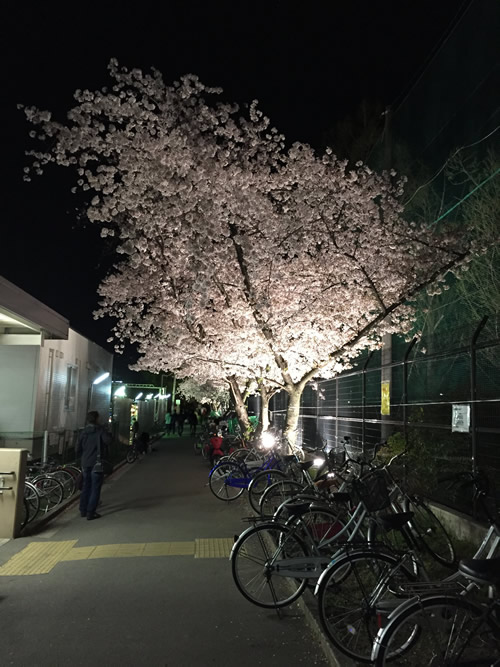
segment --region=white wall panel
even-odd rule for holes
[[[38,372],[39,348],[35,346],[19,346],[0,346],[0,432],[10,432],[31,433],[33,429],[33,424],[35,408],[35,393],[36,379]]]

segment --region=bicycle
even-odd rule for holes
[[[388,623],[378,634],[372,651],[372,660],[376,667],[384,667],[389,664],[399,667],[413,665],[438,665],[445,667],[470,665],[474,667],[500,665],[500,599],[497,594],[490,602],[481,604],[465,598],[460,587],[455,586],[455,591],[445,589],[413,598],[401,606],[392,614]],[[460,562],[459,570],[462,575],[478,583],[493,587],[500,586],[500,558],[485,560],[472,559]]]
[[[287,476],[287,465],[297,460],[295,455],[281,456],[276,449],[271,451],[260,460],[235,462],[230,460],[222,461],[213,467],[209,475],[209,488],[214,495],[221,500],[232,501],[240,497],[249,486],[258,473],[265,471],[268,480],[275,478]]]
[[[499,610],[498,598],[490,605],[479,605],[470,599],[471,593],[477,591],[477,583],[498,586],[500,582],[500,559],[497,555],[500,544],[500,526],[495,513],[491,511],[485,500],[488,488],[483,477],[472,473],[462,473],[452,478],[444,478],[441,482],[455,479],[462,482],[462,487],[472,485],[475,500],[479,503],[489,522],[489,529],[471,560],[462,561],[454,574],[439,582],[427,582],[409,588],[410,599],[392,611],[374,639],[371,658],[378,665],[384,665],[389,658],[396,665],[411,665],[407,660],[418,660],[419,664],[460,665],[484,665],[499,664],[500,633],[498,628]],[[491,655],[482,653],[482,644],[496,646],[497,654],[495,658],[498,662],[491,663]],[[483,643],[492,627],[491,622],[496,620],[497,633],[489,636],[496,638],[497,644]],[[478,631],[484,620],[486,630]],[[439,632],[442,644],[435,643]],[[448,653],[441,653],[443,646]]]
[[[330,640],[343,653],[360,662],[370,662],[374,643],[380,628],[385,626],[402,600],[414,597],[416,589],[421,593],[441,588],[454,590],[459,584],[460,574],[458,570],[437,583],[430,581],[422,555],[419,538],[411,529],[411,515],[405,513],[385,518],[381,521],[402,521],[399,530],[406,546],[404,550],[390,550],[384,545],[385,555],[374,555],[370,546],[359,549],[346,560],[336,559],[320,577],[316,589],[321,623]],[[475,558],[492,558],[500,542],[500,529],[494,516],[488,512],[490,529],[476,552]],[[397,587],[393,585],[395,579],[403,569],[412,573],[413,581],[400,581]],[[480,479],[473,476],[473,482],[480,501],[484,492]],[[350,580],[345,582],[345,567],[347,560],[352,568]],[[393,596],[385,594],[392,589]],[[470,583],[465,589],[471,589]]]
[[[391,498],[383,468],[372,470],[351,483],[360,501],[346,514],[324,503],[310,505],[310,498],[298,506],[294,500],[284,504],[290,517],[285,523],[276,521],[261,524],[245,531],[234,545],[231,555],[233,576],[240,591],[251,601],[262,606],[280,607],[289,604],[300,595],[309,581],[315,581],[322,623],[331,641],[348,656],[360,661],[369,662],[374,635],[378,629],[374,612],[376,603],[380,609],[384,602],[390,610],[397,606],[394,600],[406,596],[400,592],[402,582],[410,583],[417,579],[420,560],[417,556],[419,545],[408,529],[412,514],[397,512],[391,507]],[[375,525],[386,531],[407,531],[408,552],[403,559],[388,551],[387,546],[376,543],[372,532]],[[327,519],[323,520],[320,531],[312,531],[302,517],[307,511],[328,513]],[[336,504],[352,502],[352,494],[339,492],[329,496]],[[378,516],[378,511],[389,508],[393,513],[383,517]],[[357,460],[362,469],[370,463]],[[284,577],[290,582],[288,587],[279,580]],[[357,582],[358,590],[353,593],[351,584]],[[281,599],[281,589],[289,593]],[[290,584],[296,590],[290,595]]]

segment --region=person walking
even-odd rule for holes
[[[86,517],[88,521],[101,517],[96,511],[99,502],[103,478],[103,470],[101,459],[106,453],[107,447],[111,441],[111,436],[107,430],[99,424],[99,412],[92,411],[87,414],[87,424],[80,434],[76,445],[76,457],[81,460],[83,483],[79,505],[81,517]]]
[[[197,417],[195,411],[191,411],[188,416],[188,420],[190,425],[190,435],[195,437],[196,433],[197,424],[198,422]]]
[[[185,414],[181,411],[177,416],[177,431],[179,436],[183,435],[184,424],[185,420]]]
[[[165,416],[165,427],[167,436],[171,434],[172,428],[172,414],[168,411]]]

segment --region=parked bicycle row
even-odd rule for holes
[[[82,471],[75,465],[66,464],[62,465],[50,459],[47,463],[29,463],[27,472],[24,491],[24,513],[21,524],[23,528],[41,515],[49,512],[62,502],[72,496],[78,490]]]
[[[497,516],[484,502],[488,492],[484,476],[464,473],[451,481],[473,490],[475,501],[481,505],[491,526],[472,559],[458,563],[453,542],[433,510],[423,499],[410,493],[394,471],[399,455],[384,463],[374,461],[383,444],[376,447],[372,460],[346,455],[340,467],[326,447],[314,453],[322,459],[316,475],[311,476],[314,460],[303,462],[294,455],[286,455],[287,444],[279,441],[267,449],[244,449],[223,458],[210,470],[209,488],[219,500],[232,501],[246,493],[255,515],[247,519],[251,525],[236,540],[230,557],[234,583],[247,600],[261,607],[279,609],[297,600],[308,587],[315,592],[321,624],[333,647],[358,663],[405,665],[500,665],[499,599],[485,597],[483,589],[500,584],[500,527]]]

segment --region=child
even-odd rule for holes
[[[209,442],[210,462],[212,467],[224,454],[222,448],[223,438],[217,433],[213,433],[210,437]]]

